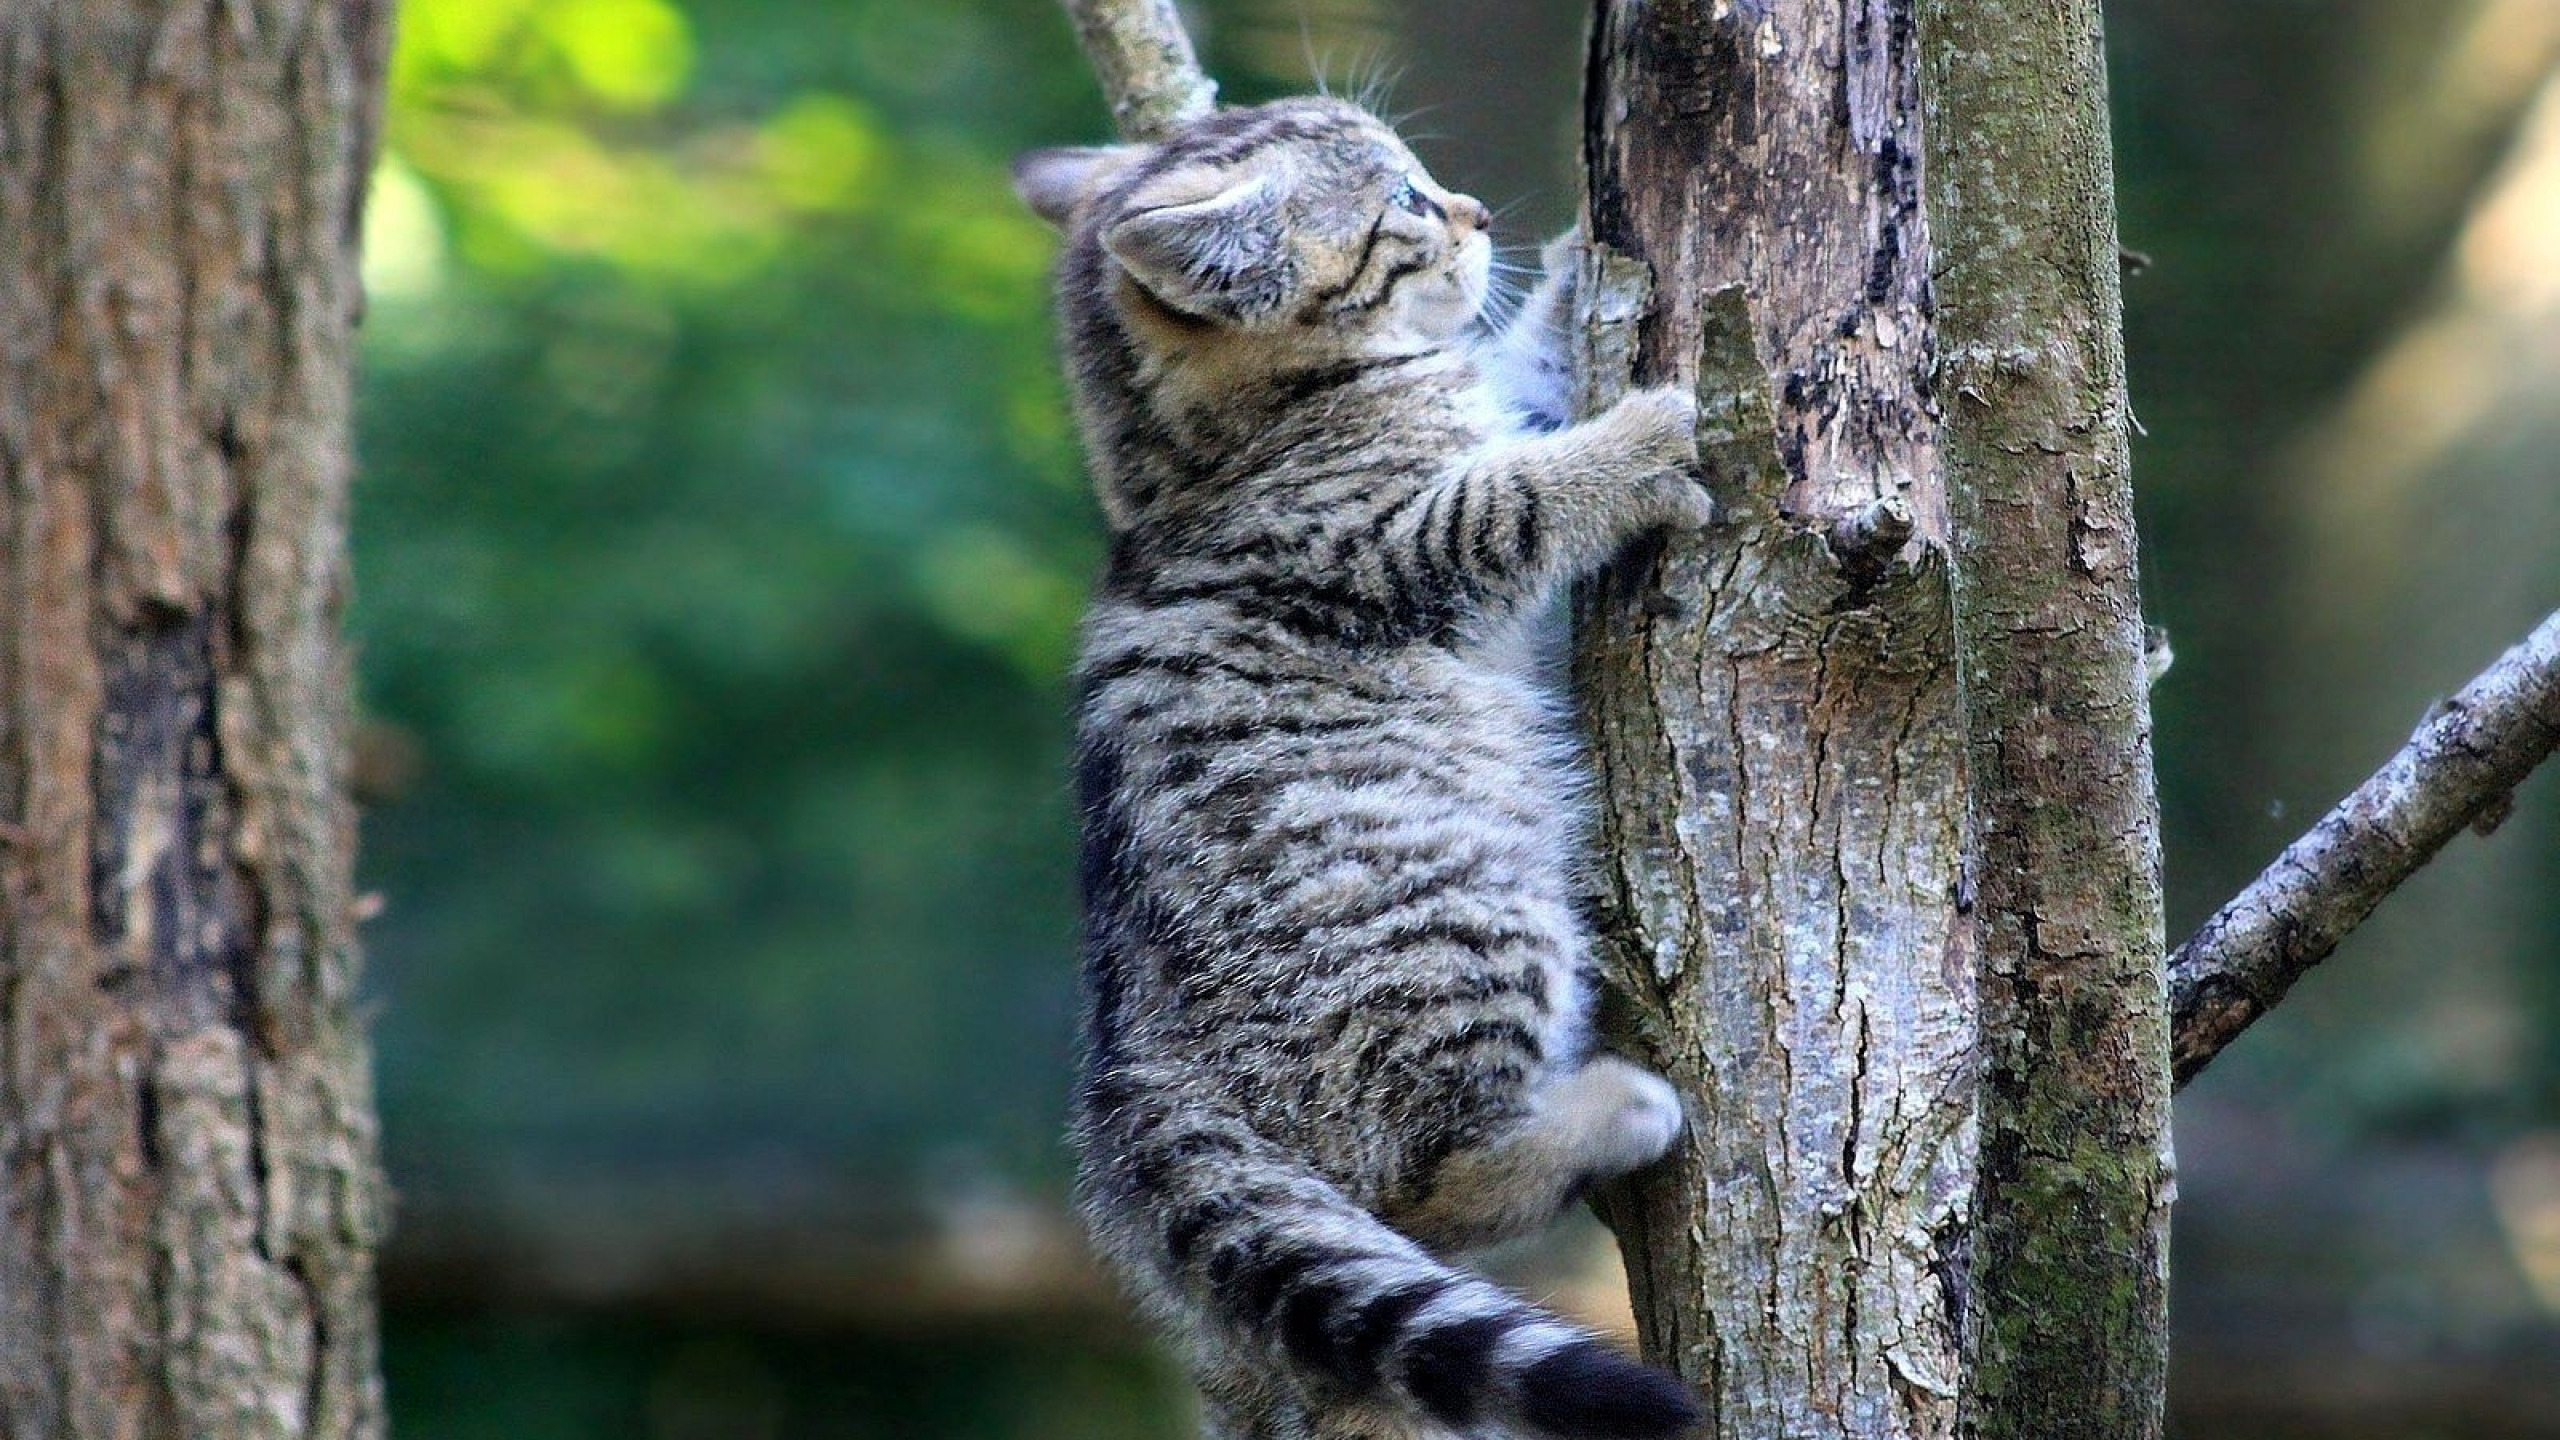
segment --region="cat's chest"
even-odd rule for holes
[[[1505,637],[1484,647],[1450,654],[1424,683],[1440,697],[1432,708],[1446,743],[1453,752],[1484,756],[1489,767],[1501,769],[1519,813],[1535,822],[1538,829],[1570,829],[1581,780],[1566,698],[1531,637]]]

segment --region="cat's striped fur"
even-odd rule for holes
[[[1677,1134],[1679,1103],[1658,1077],[1586,1049],[1587,940],[1574,903],[1576,786],[1554,696],[1535,672],[1525,634],[1559,587],[1649,527],[1703,524],[1690,399],[1671,390],[1637,393],[1597,420],[1563,429],[1557,367],[1536,342],[1560,294],[1552,279],[1505,337],[1481,328],[1489,248],[1483,206],[1437,187],[1384,124],[1338,100],[1297,100],[1221,112],[1153,147],[1034,152],[1015,168],[1022,194],[1068,234],[1060,281],[1066,356],[1113,545],[1085,633],[1078,719],[1087,901],[1087,1050],[1077,1118],[1084,1207],[1101,1252],[1189,1345],[1221,1440],[1389,1440],[1426,1436],[1659,1436],[1695,1421],[1686,1389],[1438,1256],[1543,1227],[1591,1180],[1652,1162]]]

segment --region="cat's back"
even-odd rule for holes
[[[1403,362],[1346,365],[1255,388],[1255,403],[1199,404],[1184,445],[1229,467],[1197,506],[1158,513],[1120,533],[1087,621],[1078,683],[1086,817],[1120,853],[1115,863],[1153,912],[1181,911],[1194,949],[1206,941],[1224,962],[1250,971],[1263,953],[1311,956],[1317,968],[1378,938],[1370,930],[1426,893],[1480,895],[1487,906],[1541,905],[1561,886],[1575,788],[1554,687],[1508,621],[1488,629],[1464,590],[1432,587],[1397,559],[1399,526],[1429,529],[1452,460],[1509,424],[1462,350]]]
[[[1397,939],[1417,922],[1438,923],[1432,904],[1472,917],[1467,924],[1571,945],[1565,888],[1576,783],[1552,690],[1506,646],[1415,644],[1364,651],[1318,647],[1236,619],[1213,599],[1147,608],[1104,599],[1090,621],[1079,720],[1089,904],[1121,943],[1159,951],[1171,964],[1147,969],[1192,981],[1195,1001],[1238,986],[1266,990],[1284,974],[1323,980],[1395,952]]]

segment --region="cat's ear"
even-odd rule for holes
[[[1283,234],[1282,186],[1268,174],[1248,175],[1203,198],[1142,208],[1113,223],[1101,236],[1106,250],[1145,288],[1169,306],[1206,318],[1246,323],[1275,311],[1287,296],[1293,271]]]
[[[1065,227],[1076,205],[1090,194],[1101,177],[1135,154],[1137,146],[1111,146],[1103,147],[1057,147],[1024,152],[1013,161],[1011,171],[1015,192],[1031,210],[1055,226]]]

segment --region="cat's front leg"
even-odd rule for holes
[[[1549,482],[1559,487],[1586,486],[1598,508],[1613,515],[1623,529],[1619,539],[1659,525],[1683,530],[1703,528],[1714,520],[1714,505],[1698,476],[1697,403],[1692,391],[1682,386],[1664,386],[1627,393],[1601,415],[1564,433],[1566,438],[1587,430],[1591,437]]]
[[[1454,587],[1489,605],[1533,603],[1558,581],[1594,571],[1636,535],[1655,528],[1695,529],[1712,521],[1713,504],[1696,478],[1695,401],[1685,390],[1668,387],[1631,393],[1596,418],[1551,433],[1503,438],[1471,454],[1437,483],[1398,502],[1378,533],[1389,572]]]
[[[1479,461],[1480,478],[1491,488],[1521,491],[1514,503],[1535,517],[1536,542],[1523,557],[1536,583],[1586,574],[1601,565],[1636,535],[1657,528],[1688,530],[1705,527],[1715,517],[1712,501],[1697,477],[1696,401],[1683,387],[1661,387],[1628,393],[1601,415],[1553,433],[1513,440]]]
[[[1577,332],[1574,322],[1582,244],[1578,231],[1567,231],[1542,248],[1543,276],[1493,342],[1486,372],[1502,402],[1532,431],[1549,432],[1561,429],[1570,421],[1573,395],[1570,341]]]

